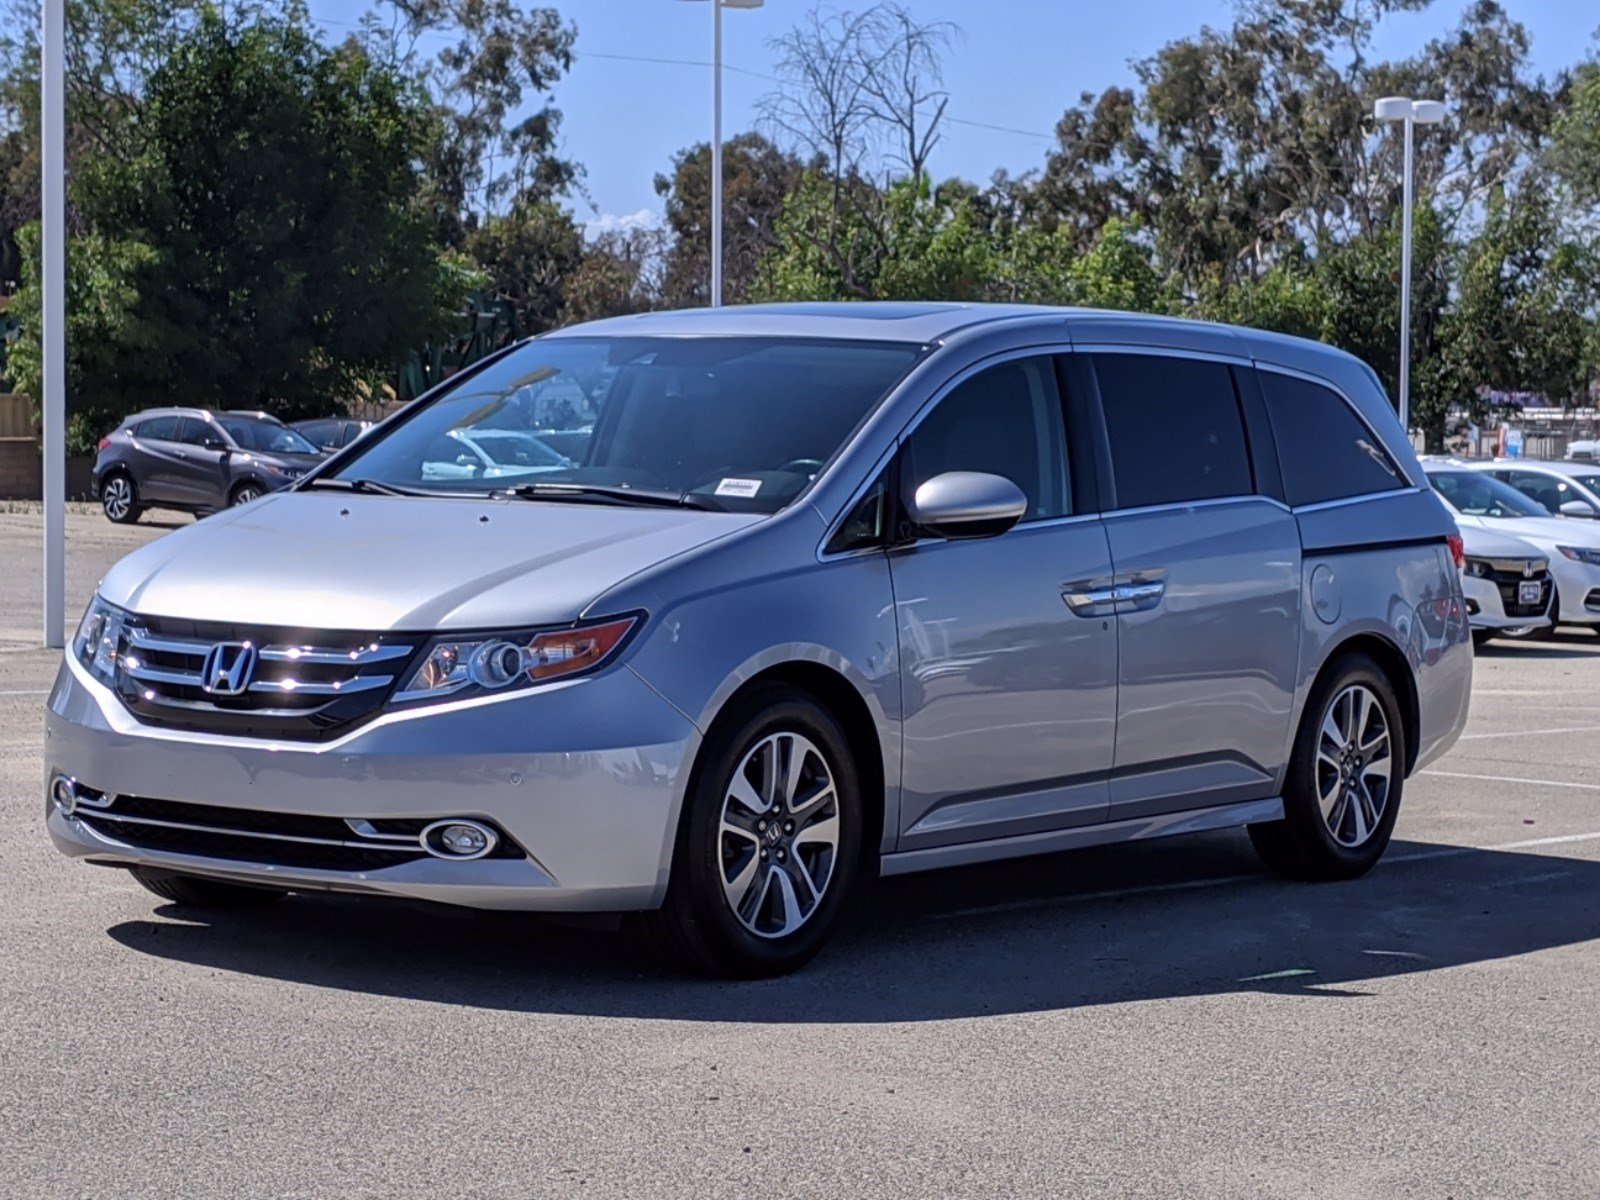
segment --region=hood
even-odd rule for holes
[[[1467,557],[1486,559],[1496,559],[1547,558],[1547,552],[1519,538],[1502,533],[1481,525],[1460,525],[1460,529]]]
[[[1506,517],[1502,518],[1470,517],[1460,514],[1454,514],[1460,527],[1465,529],[1469,524],[1476,528],[1504,536],[1529,540],[1538,545],[1559,544],[1600,549],[1600,522],[1584,519],[1560,517]]]
[[[374,632],[489,629],[564,623],[574,620],[599,596],[636,572],[766,519],[758,515],[584,504],[367,496],[289,491],[225,511],[143,547],[120,561],[105,577],[99,592],[109,602],[142,614],[205,621]]]

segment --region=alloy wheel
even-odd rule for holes
[[[103,508],[107,516],[114,521],[120,521],[126,517],[132,504],[132,488],[124,477],[117,475],[106,481],[103,488],[102,496]]]
[[[1348,848],[1360,847],[1374,835],[1388,806],[1393,766],[1392,743],[1384,707],[1374,692],[1364,684],[1352,684],[1337,692],[1325,713],[1319,734],[1316,765],[1318,798],[1324,822],[1336,842]]]
[[[262,494],[260,490],[252,486],[247,486],[242,488],[235,494],[234,505],[240,505],[247,504],[255,500]]]
[[[724,896],[734,915],[749,932],[763,938],[780,938],[796,932],[817,911],[833,878],[840,840],[839,802],[833,772],[818,745],[798,733],[783,731],[763,737],[746,754],[734,772],[723,801],[718,834],[718,861]]]

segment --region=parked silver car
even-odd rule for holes
[[[1472,663],[1454,523],[1427,484],[1371,369],[1320,344],[1200,323],[1083,311],[939,304],[803,304],[629,316],[544,335],[464,373],[334,457],[299,486],[137,550],[105,576],[47,701],[47,828],[63,853],[130,868],[149,889],[179,904],[241,905],[300,890],[382,893],[488,908],[640,912],[659,943],[701,970],[750,977],[794,969],[818,950],[860,872],[895,873],[1241,825],[1270,866],[1295,878],[1344,879],[1366,872],[1388,844],[1407,776],[1451,746],[1466,720]],[[426,477],[439,438],[494,423],[552,376],[581,387],[598,415],[581,460],[564,469],[478,481]]]

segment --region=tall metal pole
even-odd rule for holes
[[[43,460],[42,464],[44,641],[47,648],[64,646],[65,566],[65,375],[66,159],[65,155],[64,14],[66,0],[43,0],[41,64],[42,376]]]
[[[713,18],[713,133],[711,157],[711,307],[722,306],[723,256],[722,246],[723,222],[722,124],[722,0],[712,0]]]
[[[1403,123],[1403,191],[1399,388],[1399,416],[1402,427],[1409,436],[1409,384],[1411,341],[1410,323],[1414,166],[1414,118],[1407,116]]]

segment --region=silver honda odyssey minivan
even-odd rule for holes
[[[1182,320],[1065,309],[889,303],[781,305],[630,316],[579,326],[524,342],[451,379],[284,491],[178,531],[125,557],[100,583],[47,702],[48,831],[64,854],[129,868],[141,884],[176,905],[245,906],[312,889],[409,897],[481,908],[638,914],[656,942],[699,971],[753,977],[792,970],[816,953],[860,878],[1242,825],[1269,868],[1300,880],[1346,880],[1370,869],[1390,841],[1407,777],[1453,744],[1467,716],[1472,661],[1455,524],[1428,485],[1373,372],[1356,359],[1316,343]],[[487,469],[471,446],[522,437],[528,452]],[[540,435],[562,437],[559,455],[531,453]]]

